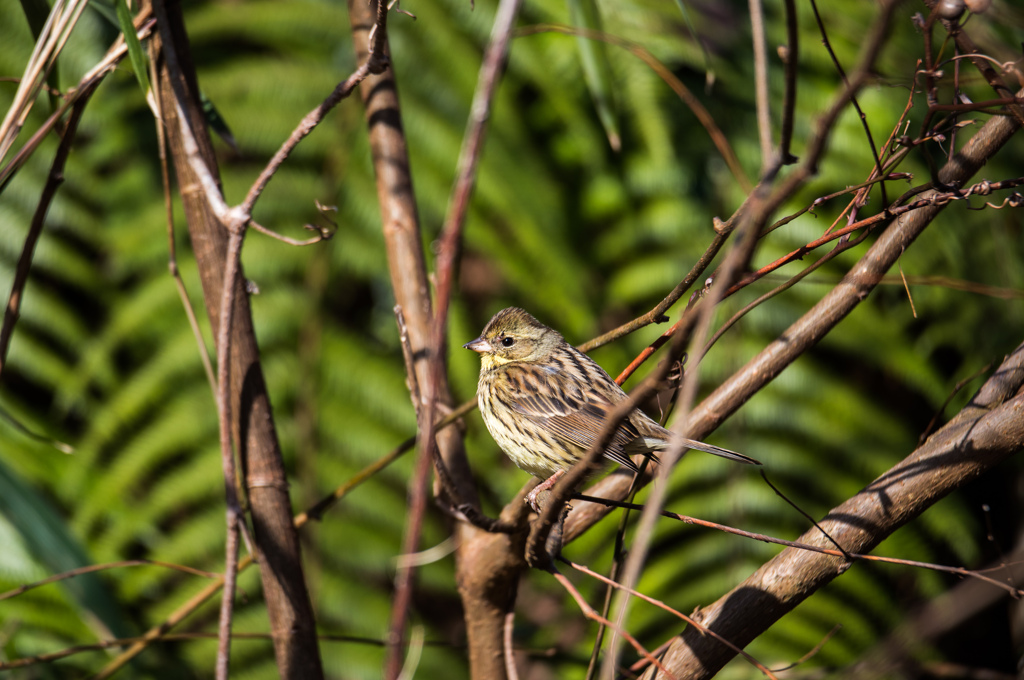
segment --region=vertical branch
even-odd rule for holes
[[[236,288],[233,284],[238,274],[242,242],[244,237],[244,227],[231,232],[224,267],[224,279],[220,309],[220,325],[217,342],[217,401],[220,418],[220,443],[226,502],[225,578],[220,614],[216,676],[217,680],[227,680],[229,676],[231,629],[237,569],[239,532],[242,516],[237,491],[237,479],[232,441],[232,414],[230,389],[231,371],[230,357],[235,293]]]
[[[769,101],[769,91],[767,53],[763,7],[762,0],[748,0],[751,22],[754,63],[756,109],[761,153],[761,175],[765,173],[772,163],[772,149],[771,116]]]
[[[791,154],[791,148],[796,105],[797,77],[797,72],[799,52],[799,37],[795,4],[793,0],[785,0],[787,35],[787,43],[785,51],[785,82],[780,139],[780,161],[783,165],[796,162],[797,158]]]
[[[220,197],[219,186],[212,197],[207,185],[211,178],[216,183],[217,164],[198,99],[194,72],[179,0],[155,0],[163,59],[159,69],[161,108],[195,255],[198,265],[207,309],[216,338],[222,336],[220,308],[225,301],[225,286],[235,289],[227,297],[231,305],[230,352],[220,358],[218,370],[230,370],[218,389],[229,390],[231,420],[226,425],[236,442],[251,511],[252,523],[279,676],[286,679],[315,679],[323,676],[313,613],[302,568],[298,537],[292,518],[288,486],[271,407],[262,372],[241,265],[230,279],[225,279],[226,262],[237,263],[237,256],[230,256],[229,234],[216,215],[221,206],[209,202]],[[191,140],[183,132],[183,128],[194,133]],[[190,154],[188,147],[193,141],[197,147]],[[218,352],[228,346],[218,341]],[[201,185],[203,191],[187,190]]]
[[[434,405],[446,409],[451,402],[445,375],[432,376],[428,359],[433,315],[426,264],[393,70],[369,78],[360,85],[365,106],[391,280],[397,304],[401,305],[407,324],[409,340],[415,360],[415,373],[422,390],[431,382]],[[507,670],[502,660],[504,622],[514,600],[519,576],[523,568],[522,551],[523,535],[484,532],[462,521],[455,526],[458,548],[456,554],[457,582],[465,614],[472,677],[501,679]],[[436,433],[437,453],[443,461],[462,500],[478,506],[476,489],[466,459],[458,428],[446,428]],[[370,50],[368,35],[374,20],[372,7],[362,0],[349,0],[349,10],[357,56],[362,61]],[[514,521],[518,516],[511,510],[507,518]],[[519,512],[524,506],[520,502],[514,510]]]
[[[167,226],[168,244],[168,269],[174,281],[189,323],[196,341],[201,361],[212,392],[216,399],[217,385],[213,367],[192,305],[178,267],[174,228],[173,206],[167,152],[167,143],[160,97],[153,97],[159,160]],[[159,83],[159,75],[157,69],[158,55],[155,48],[155,43],[151,41],[149,45],[150,83]]]
[[[482,148],[492,101],[507,58],[508,45],[521,0],[501,0],[481,67],[458,163],[457,176],[440,242],[437,261],[437,287],[436,306],[432,320],[428,356],[427,381],[421,385],[422,403],[419,420],[420,450],[409,494],[409,519],[403,541],[403,553],[413,553],[418,547],[427,500],[427,483],[436,448],[435,427],[438,411],[438,386],[446,383],[447,322],[456,262],[470,197],[475,183],[477,166]],[[395,678],[400,668],[400,653],[415,567],[409,564],[398,569],[389,638],[389,652],[385,670],[385,678]]]

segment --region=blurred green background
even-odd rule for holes
[[[41,241],[0,389],[0,407],[27,428],[75,446],[68,456],[0,419],[0,592],[83,563],[145,557],[218,572],[223,562],[223,493],[214,402],[167,264],[168,246],[153,121],[127,61],[100,88],[89,106]],[[545,32],[516,38],[495,104],[469,216],[450,329],[452,389],[460,402],[474,396],[478,357],[460,349],[499,308],[522,305],[577,344],[649,310],[684,276],[712,239],[712,218],[730,216],[746,195],[691,112],[649,67],[624,49],[605,47],[621,151],[612,150],[585,79],[576,38]],[[983,379],[976,379],[942,409],[955,384],[1019,345],[1024,327],[1024,249],[1018,212],[971,209],[959,202],[949,207],[902,258],[917,316],[902,285],[883,285],[824,341],[754,398],[711,439],[764,461],[769,476],[810,515],[818,518],[910,452],[934,414],[954,415]],[[323,223],[314,202],[337,206],[334,240],[308,248],[291,248],[255,233],[245,240],[245,275],[259,287],[251,305],[298,513],[414,433],[415,417],[406,391],[362,107],[357,98],[343,102],[297,149],[257,204],[256,220],[298,238],[305,222]],[[344,4],[306,0],[286,2],[186,2],[186,19],[202,87],[232,128],[239,151],[216,139],[227,200],[236,203],[296,123],[356,67]],[[483,47],[495,12],[495,1],[420,0],[391,17],[389,30],[427,252],[441,226]],[[608,0],[599,4],[605,29],[652,52],[702,100],[732,145],[749,179],[756,180],[760,166],[747,3]],[[307,579],[322,632],[382,639],[386,632],[390,585],[403,528],[411,457],[406,457],[353,493],[303,535]],[[0,655],[9,660],[94,641],[103,629],[130,636],[158,623],[205,584],[200,578],[149,565],[115,570],[0,601]],[[804,668],[834,670],[860,659],[914,609],[959,582],[938,572],[860,563],[757,640],[748,650],[771,668],[791,663],[813,648],[837,622],[844,626]],[[1020,462],[1014,461],[939,504],[883,544],[878,554],[981,568],[1012,549],[1019,533]],[[778,550],[772,546],[667,522],[660,527],[640,588],[684,612],[716,599]],[[748,470],[692,454],[673,475],[669,509],[789,539],[808,524]],[[547,574],[529,574],[520,592],[515,640],[532,654],[530,678],[583,677],[594,629]],[[706,390],[726,378],[819,299],[867,246],[838,257],[807,280],[749,314],[717,344],[701,368]],[[412,617],[428,639],[451,644],[425,648],[417,677],[467,677],[461,615],[450,557],[423,568]],[[923,4],[900,5],[874,81],[859,97],[877,144],[883,144],[905,107],[923,39],[910,18]],[[922,664],[945,659],[1011,672],[1021,651],[1011,637],[1009,606],[1001,603],[948,639],[918,651]],[[807,3],[798,3],[801,48],[794,153],[800,156],[817,116],[841,87]],[[0,196],[0,292],[5,294],[57,142],[52,136]],[[859,118],[849,110],[840,121],[818,175],[777,217],[866,178],[873,164]],[[467,446],[487,512],[494,514],[528,478],[501,455],[475,413],[467,417]],[[157,643],[121,677],[212,678],[216,642]],[[849,71],[876,15],[874,2],[820,3],[831,46]],[[60,87],[68,88],[99,59],[118,33],[99,13],[86,11],[60,61]],[[1022,10],[1000,2],[967,25],[973,37],[999,61],[1013,60],[1024,36]],[[846,203],[837,198],[771,234],[755,256],[759,267],[820,235]],[[20,77],[33,42],[18,1],[0,0],[0,76]],[[323,642],[324,667],[331,678],[378,678],[384,653],[377,645]],[[233,678],[277,677],[269,641],[237,641],[233,648]],[[768,3],[766,10],[775,137],[784,81],[775,47],[786,42],[781,3]],[[608,520],[566,550],[571,558],[607,571],[616,521]],[[76,678],[105,664],[108,652],[92,652],[13,673],[17,678]],[[680,627],[663,611],[637,603],[630,628],[651,649]],[[647,328],[593,354],[613,376],[666,327]],[[267,630],[257,573],[243,574],[236,631]],[[924,183],[949,150],[950,139],[920,148],[899,168]],[[1015,138],[977,179],[1015,178],[1024,162],[1024,146]],[[817,253],[723,303],[718,322],[814,260]],[[530,0],[519,24],[571,23],[567,5]],[[182,274],[196,305],[202,301],[179,207],[175,232]],[[913,282],[928,275],[1011,289],[1008,298]],[[975,102],[994,97],[966,63],[960,83]],[[184,631],[215,631],[215,601],[179,628]],[[443,516],[432,507],[423,545],[438,545],[448,534]],[[756,677],[753,667],[734,661],[721,677]],[[17,84],[0,81],[0,104],[6,112]],[[574,576],[593,603],[600,600],[598,583]],[[918,94],[909,132],[916,135],[925,103]],[[49,110],[41,100],[25,130],[35,129]],[[950,63],[939,93],[952,96]],[[912,185],[892,183],[890,199]],[[198,308],[211,351],[206,312]],[[862,215],[879,208],[877,193]],[[959,144],[978,126],[959,131]]]

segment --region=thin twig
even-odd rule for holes
[[[395,305],[393,309],[399,333],[399,338],[406,370],[406,376],[407,386],[417,418],[419,418],[419,411],[422,405],[421,394],[415,369],[415,363],[405,318],[401,305]]]
[[[647,313],[617,328],[578,346],[581,352],[588,353],[592,350],[614,341],[650,324],[664,322],[668,320],[665,314],[690,288],[693,284],[704,272],[713,260],[717,256],[728,237],[728,233],[716,230],[714,238],[700,258],[693,266],[685,278],[657,305]]]
[[[307,229],[317,232],[317,236],[302,240],[285,236],[258,223],[254,220],[249,220],[249,226],[258,232],[280,241],[289,245],[301,247],[312,245],[330,239],[333,234],[325,228],[310,224],[305,225]]]
[[[782,119],[780,137],[780,161],[784,166],[798,161],[791,153],[792,138],[796,109],[796,95],[798,84],[799,35],[796,11],[794,0],[784,0],[786,12],[787,44],[785,48],[784,69],[785,86],[782,109]]]
[[[637,652],[655,666],[670,679],[676,680],[675,676],[655,657],[644,647],[627,631],[623,629],[617,629],[613,623],[596,612],[585,600],[568,578],[556,570],[552,570],[552,574],[556,579],[571,595],[586,617],[610,628],[629,642]]]
[[[691,110],[708,133],[743,192],[751,192],[753,184],[747,176],[730,144],[710,113],[701,102],[672,71],[645,48],[620,37],[596,30],[555,24],[539,24],[520,28],[516,33],[521,36],[547,32],[556,32],[598,40],[627,50],[645,62],[677,95]]]
[[[875,164],[875,172],[877,176],[883,176],[882,164],[879,158],[878,151],[873,141],[873,137],[865,115],[859,104],[855,92],[850,92],[850,102],[857,112],[863,126]],[[849,85],[846,74],[830,44],[825,26],[822,20],[815,0],[811,0],[811,5],[822,37],[822,41],[837,71],[845,84]],[[883,206],[888,204],[885,182],[879,183]]]
[[[96,80],[89,84],[73,105],[66,127],[53,159],[50,170],[43,188],[19,257],[0,329],[0,377],[6,364],[6,358],[12,335],[19,316],[23,292],[29,275],[36,244],[42,232],[48,211],[57,190],[64,180],[64,168],[82,116],[91,96],[100,81]]]
[[[799,513],[809,522],[833,545],[842,553],[845,558],[849,561],[848,553],[824,528],[805,511],[801,508],[772,483],[763,469],[758,471],[763,480],[773,491],[776,495],[782,499]]]
[[[769,84],[766,41],[763,8],[762,0],[748,0],[753,47],[756,113],[761,153],[761,173],[765,173],[771,164],[773,151],[770,104],[769,99]]]
[[[327,113],[342,100],[349,96],[356,87],[371,74],[379,74],[388,68],[389,62],[385,49],[387,34],[386,28],[388,8],[386,0],[377,0],[377,11],[370,51],[366,60],[346,80],[342,81],[322,103],[306,115],[268,163],[250,189],[240,207],[244,213],[250,215],[256,202],[273,176],[298,144],[317,127]]]
[[[659,514],[664,517],[695,525],[763,542],[842,558],[847,561],[868,561],[920,568],[974,578],[988,583],[1005,591],[1016,599],[1024,597],[1024,589],[1020,589],[996,579],[988,577],[979,572],[960,567],[954,567],[919,561],[857,553],[823,547],[811,544],[780,539],[763,534],[737,529],[733,527],[660,509]],[[574,499],[617,508],[644,510],[646,506],[627,502],[575,493]]]
[[[237,576],[239,530],[243,517],[238,498],[236,473],[232,439],[231,344],[236,292],[241,250],[245,232],[244,228],[231,231],[225,261],[217,345],[218,410],[220,417],[220,442],[226,501],[225,583],[220,612],[220,632],[216,668],[216,680],[227,680],[229,673],[230,641],[235,584]]]
[[[837,633],[842,629],[842,624],[836,624],[812,649],[796,661],[781,668],[773,669],[773,672],[778,673],[790,670],[802,664],[819,653],[826,643]]]
[[[44,579],[23,585],[8,591],[0,593],[0,601],[18,596],[28,591],[42,586],[94,572],[137,566],[158,566],[193,575],[209,578],[219,578],[220,574],[182,565],[162,561],[145,559],[136,559],[118,561],[107,563],[88,565],[50,576]]]
[[[514,610],[506,611],[503,633],[503,650],[507,680],[518,680],[518,674],[515,662],[513,643],[513,635],[515,614]]]
[[[922,445],[932,433],[946,408],[952,400],[965,386],[978,377],[991,369],[993,362],[989,362],[973,373],[955,384],[943,403],[936,411],[932,418],[922,432],[918,440],[918,446]]]
[[[606,584],[609,588],[619,590],[628,590],[630,594],[656,606],[700,630],[703,634],[711,636],[743,657],[770,678],[776,678],[770,669],[764,666],[748,653],[694,619],[669,606],[663,602],[634,589],[630,589],[611,578],[606,577],[581,564],[574,563],[564,558],[558,558],[562,562],[579,571]]]

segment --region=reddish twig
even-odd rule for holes
[[[953,201],[965,200],[975,195],[987,195],[993,191],[1024,185],[1024,177],[997,182],[982,181],[962,191],[934,192],[909,204],[892,207],[877,214],[832,231],[798,248],[753,272],[746,275],[724,294],[723,298],[729,297],[758,280],[788,264],[801,259],[815,249],[862,229],[872,229],[898,216],[931,207],[942,207]],[[615,380],[621,385],[659,349],[679,331],[680,324],[676,323],[640,352]],[[741,316],[750,309],[745,308],[737,315]],[[765,294],[770,297],[781,290]],[[838,253],[828,254],[829,260]]]
[[[842,241],[826,254],[782,284],[752,301],[739,310],[716,330],[714,334],[705,346],[703,353],[707,354],[710,349],[722,336],[748,313],[757,307],[794,286],[822,266],[842,253],[859,245],[864,241],[872,230],[867,229],[855,239]]]
[[[655,666],[670,679],[677,680],[675,676],[655,657],[626,630],[617,628],[613,623],[596,612],[585,600],[568,578],[556,570],[552,570],[553,576],[571,595],[586,617],[611,629],[628,641],[639,654]]]
[[[572,562],[564,558],[558,558],[564,563],[581,572],[604,583],[612,589],[628,590],[630,594],[654,605],[693,626],[704,634],[709,635],[742,656],[763,673],[770,678],[776,678],[773,672],[764,666],[753,657],[742,649],[690,617],[669,606],[663,602],[634,589],[630,589],[612,579],[590,569],[583,565]]]
[[[664,517],[766,543],[842,558],[847,561],[870,561],[925,569],[978,579],[1003,590],[1016,599],[1024,597],[1024,590],[987,576],[979,572],[961,567],[955,567],[919,561],[857,553],[839,549],[828,548],[804,542],[791,541],[753,532],[746,531],[725,525],[660,509],[659,514]],[[582,494],[576,494],[574,498],[584,501],[616,508],[644,510],[646,506],[638,504]],[[821,528],[816,528],[834,544],[834,540]]]

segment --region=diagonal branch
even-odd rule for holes
[[[77,132],[77,128],[89,100],[99,83],[100,78],[87,84],[73,106],[65,129],[51,165],[49,173],[34,214],[16,268],[15,273],[0,329],[0,377],[6,364],[7,353],[15,325],[19,317],[22,298],[31,268],[35,246],[42,232],[50,205],[59,187],[64,181],[64,167]]]
[[[690,419],[690,436],[699,439],[711,432],[763,387],[828,333],[866,298],[903,252],[943,209],[945,204],[936,203],[902,215],[892,223],[838,285],[776,340],[732,376],[695,408]],[[1002,147],[1019,128],[1014,118],[999,117],[989,120],[942,169],[940,177],[945,184],[963,185],[991,157]],[[566,542],[579,536],[609,511],[586,503],[567,517],[565,532]],[[593,495],[622,500],[628,489],[629,481],[613,475],[599,482],[591,491]]]
[[[832,510],[820,524],[823,530],[852,553],[865,553],[940,499],[988,471],[1024,447],[1024,344],[1011,354],[963,411],[909,456],[849,500]],[[745,645],[809,596],[847,570],[853,564],[845,558],[818,554],[790,547],[765,564],[741,584],[695,615],[702,623],[736,644]],[[674,641],[665,655],[665,663],[675,675],[693,678],[711,678],[735,653],[690,628]],[[826,545],[827,538],[816,527],[800,537],[799,542],[819,546]]]

